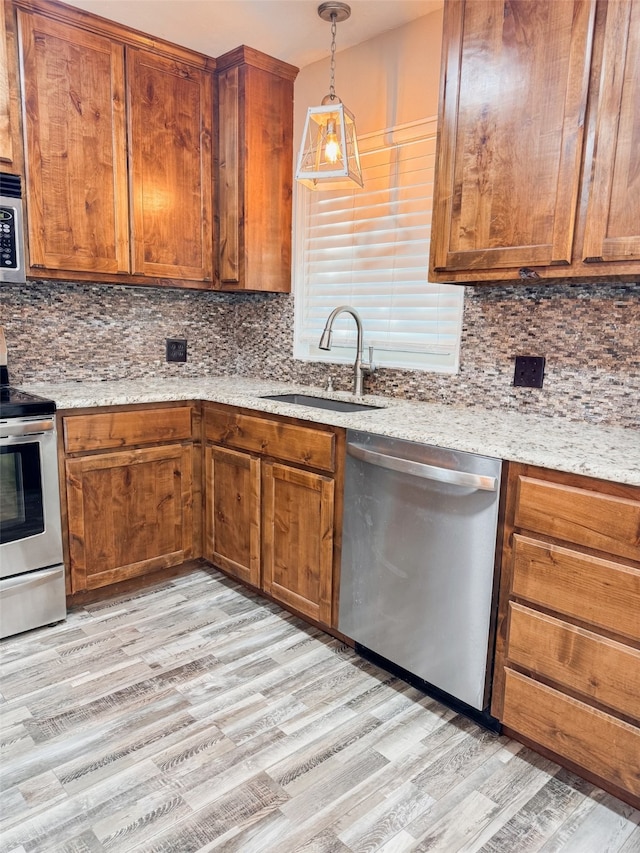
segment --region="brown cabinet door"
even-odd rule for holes
[[[179,61],[134,48],[127,48],[129,135],[132,194],[132,213],[133,273],[141,275],[211,282],[213,262],[212,226],[212,77],[208,72]]]
[[[125,273],[129,271],[126,146],[124,91],[124,48],[107,38],[39,16],[19,11],[19,20],[23,57],[23,95],[27,158],[27,195],[30,266],[59,270],[98,273]]]
[[[178,445],[92,455],[66,460],[66,470],[70,563],[73,592],[100,587],[160,569],[180,564],[193,555],[193,529],[192,446]]]
[[[11,108],[9,60],[9,46],[4,14],[9,14],[10,10],[9,4],[4,4],[0,9],[0,162],[12,163],[14,159]]]
[[[334,481],[326,477],[275,463],[263,463],[263,588],[270,595],[318,622],[331,625],[334,511]]]
[[[205,450],[205,557],[230,574],[256,587],[260,587],[261,576],[260,555],[260,459],[247,453],[222,448],[208,445]]]
[[[219,228],[218,287],[227,290],[261,290],[275,292],[289,292],[291,285],[292,161],[293,157],[293,82],[298,69],[249,48],[241,47],[218,59],[218,94]]]
[[[621,261],[640,260],[640,0],[607,3],[602,66],[601,70],[592,170],[589,187],[589,198],[583,254],[585,260]]]
[[[559,265],[558,275],[562,275],[562,265],[570,265],[581,167],[584,116],[586,105],[596,0],[568,0],[564,2],[538,2],[491,0],[446,3],[437,173],[434,197],[434,220],[431,267],[437,271],[502,270],[536,266]]]

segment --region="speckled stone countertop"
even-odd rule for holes
[[[24,390],[54,399],[60,409],[185,400],[205,400],[421,442],[628,484],[640,485],[640,433],[635,430],[600,426],[507,411],[459,407],[368,395],[360,401],[383,407],[350,414],[263,399],[263,395],[296,392],[353,401],[353,395],[343,392],[329,392],[306,386],[234,377],[208,377],[199,379],[132,380],[29,385]]]

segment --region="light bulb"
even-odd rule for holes
[[[326,163],[334,164],[342,157],[336,131],[336,124],[334,120],[329,120],[327,123],[327,129],[324,155]]]

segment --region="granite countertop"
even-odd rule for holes
[[[352,401],[354,396],[346,392],[330,392],[298,384],[230,377],[207,377],[202,378],[156,379],[36,384],[25,386],[25,390],[54,399],[59,410],[89,407],[185,400],[207,400],[311,421],[367,431],[479,454],[640,486],[640,433],[636,430],[587,424],[563,419],[472,407],[460,407],[368,395],[360,401],[383,407],[350,414],[263,399],[261,395],[297,392]]]

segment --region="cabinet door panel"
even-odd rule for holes
[[[332,599],[334,481],[328,478],[282,465],[263,463],[263,587],[267,593],[317,621],[331,625]]]
[[[205,453],[206,499],[206,556],[211,562],[253,586],[260,587],[260,460],[248,454],[207,445]]]
[[[124,106],[124,55],[122,46],[96,34],[63,25],[44,17],[18,12],[23,53],[24,117],[27,151],[27,190],[30,264],[35,267],[84,272],[118,273],[129,272],[126,149]]]
[[[213,253],[212,234],[212,77],[208,72],[171,59],[130,48],[127,53],[127,69],[129,77],[129,113],[130,157],[132,171],[133,245],[133,273],[144,275],[204,281],[212,280]]]
[[[640,2],[636,1],[608,3],[598,108],[598,116],[594,149],[594,159],[583,254],[586,260],[618,261],[640,259]]]
[[[483,2],[450,2],[445,9],[445,53],[447,64],[441,100],[440,138],[434,209],[433,267],[437,270],[495,269],[570,264],[580,174],[584,115],[587,93],[596,0],[577,0],[573,2],[506,2],[490,0]]]
[[[9,82],[9,53],[5,19],[5,14],[9,8],[7,3],[0,10],[0,160],[10,163],[14,160],[11,120],[11,102]]]
[[[66,469],[70,559],[73,590],[91,589],[181,563],[193,555],[193,535],[192,448],[175,445],[117,453],[102,454],[66,460]]]

